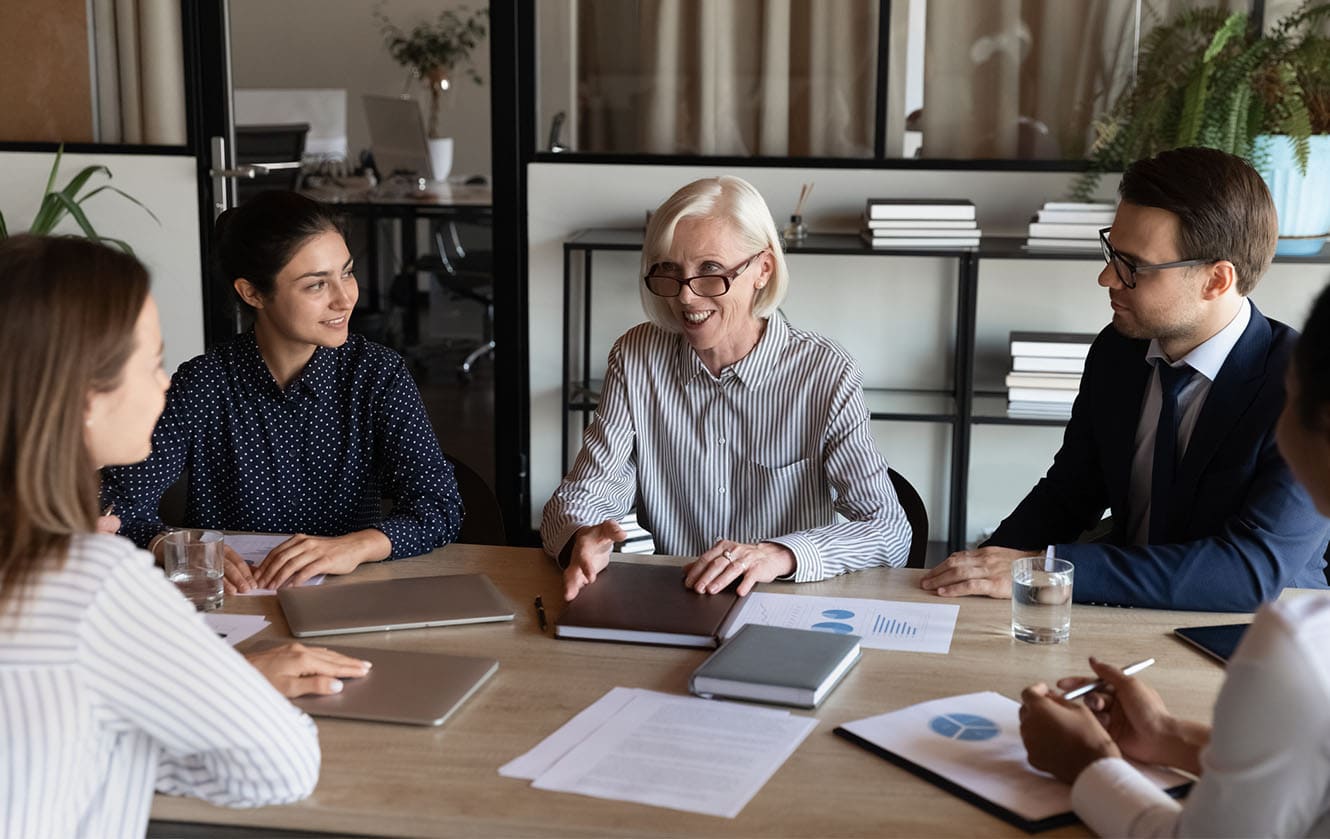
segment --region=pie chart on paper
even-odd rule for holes
[[[979,741],[991,739],[1000,733],[1000,727],[993,721],[983,716],[961,713],[950,713],[934,717],[929,723],[930,729],[937,734],[948,739],[963,741]]]

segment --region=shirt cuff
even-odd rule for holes
[[[418,526],[415,522],[411,522],[400,519],[389,518],[372,525],[370,529],[377,529],[389,539],[391,548],[389,556],[384,559],[390,560],[419,555],[425,551],[408,552],[418,545]]]
[[[1109,757],[1097,760],[1080,773],[1072,787],[1071,795],[1074,812],[1099,836],[1121,836],[1142,835],[1131,831],[1145,827],[1141,820],[1151,811],[1155,811],[1170,823],[1175,822],[1182,806],[1169,796],[1122,758]],[[1172,831],[1162,834],[1151,828],[1149,835],[1172,835]],[[1150,818],[1153,828],[1160,827],[1156,818]]]
[[[782,545],[789,549],[795,556],[795,569],[792,575],[778,578],[783,581],[804,582],[820,581],[825,578],[820,551],[813,540],[801,533],[795,533],[773,538],[765,539],[761,541]]]

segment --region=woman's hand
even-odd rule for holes
[[[1090,709],[1077,702],[1069,702],[1051,694],[1046,684],[1039,683],[1026,688],[1021,694],[1020,733],[1027,750],[1030,764],[1053,775],[1065,783],[1071,784],[1087,766],[1104,757],[1121,757],[1121,751]]]
[[[244,656],[280,693],[289,698],[312,694],[320,695],[337,694],[343,689],[341,678],[356,678],[366,676],[372,666],[371,662],[357,659],[320,647],[308,647],[299,643],[290,643]]]
[[[606,568],[615,543],[626,539],[626,534],[616,521],[608,519],[600,524],[581,528],[575,533],[570,545],[564,576],[566,601],[572,601],[582,589],[595,581],[599,573]]]
[[[793,573],[796,567],[795,555],[786,547],[777,543],[763,542],[755,544],[739,543],[727,540],[720,540],[685,568],[684,586],[700,593],[714,594],[723,590],[736,579],[743,576],[736,593],[744,597],[758,582],[768,582]]]
[[[118,533],[122,523],[119,517],[111,514],[101,515],[96,521],[95,528],[95,533],[113,535]]]
[[[1126,756],[1144,763],[1169,765],[1199,774],[1199,750],[1208,740],[1208,726],[1179,720],[1169,713],[1160,695],[1140,679],[1125,675],[1117,668],[1091,657],[1089,663],[1099,680],[1104,681],[1105,687],[1088,695],[1083,701]],[[1079,687],[1093,680],[1081,677],[1059,679],[1057,687],[1065,691]]]
[[[223,545],[224,573],[223,581],[225,594],[230,595],[247,592],[258,587],[255,579],[253,570],[247,561],[242,557],[231,547]]]
[[[363,563],[384,559],[391,554],[392,548],[387,536],[377,529],[369,529],[337,537],[321,537],[298,534],[273,548],[255,570],[254,577],[257,587],[273,589],[286,585],[300,585],[318,574],[347,574]]]

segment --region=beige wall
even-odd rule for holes
[[[0,115],[0,141],[48,141],[87,142],[93,140],[86,0],[5,0],[0,6]]]
[[[353,158],[370,143],[361,97],[364,93],[395,95],[402,92],[407,72],[389,56],[371,13],[374,4],[367,0],[231,0],[231,24],[233,79],[236,88],[345,88],[348,93],[348,143]],[[456,80],[451,111],[447,116],[455,142],[453,174],[490,173],[490,114],[489,37],[473,52],[472,61],[486,83],[478,86],[463,74]],[[402,30],[435,16],[442,10],[465,5],[454,0],[389,0],[384,10]],[[471,10],[488,5],[483,0],[475,0],[467,4]]]

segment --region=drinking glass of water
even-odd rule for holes
[[[1069,637],[1073,584],[1073,566],[1070,561],[1049,556],[1034,556],[1014,560],[1012,566],[1012,634],[1016,639],[1035,644],[1055,644],[1068,642]]]
[[[162,541],[165,572],[168,577],[200,612],[212,610],[222,606],[224,565],[223,551],[224,539],[222,532],[212,530],[182,529],[168,532]]]

